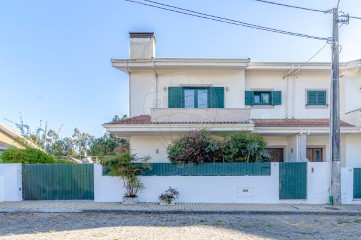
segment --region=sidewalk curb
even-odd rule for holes
[[[292,211],[264,211],[242,210],[237,211],[237,210],[228,211],[220,210],[222,211],[192,210],[134,210],[112,209],[0,209],[0,213],[110,213],[133,214],[207,214],[205,215],[213,214],[226,214],[237,215],[241,214],[254,215],[321,215],[328,216],[332,215],[339,216],[361,216],[361,212],[349,211]]]

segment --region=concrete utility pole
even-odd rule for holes
[[[331,193],[333,205],[337,206],[341,205],[341,172],[340,149],[340,114],[339,91],[339,30],[338,32],[339,25],[338,8],[332,9],[333,17],[333,23],[332,46],[332,57],[331,80],[330,103],[331,103],[330,112],[330,150],[332,162],[331,179]]]

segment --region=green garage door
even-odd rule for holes
[[[307,163],[279,163],[279,199],[307,199]]]
[[[23,164],[23,194],[24,200],[94,200],[94,168],[93,164]]]

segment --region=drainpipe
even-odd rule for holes
[[[295,97],[296,95],[295,90],[296,92],[295,88],[295,84],[296,74],[300,71],[301,67],[301,65],[298,65],[298,69],[292,74],[293,80],[292,89],[291,106],[291,118],[294,118],[295,116]]]
[[[156,87],[155,92],[156,90],[155,95],[155,108],[159,108],[158,90],[159,89],[158,76],[155,69],[155,60],[153,60],[153,65],[154,77],[156,86],[154,87]]]
[[[289,72],[282,78],[286,80],[285,85],[286,83],[285,90],[286,88],[285,95],[285,118],[288,118],[288,104],[289,106],[288,100],[289,90],[289,86],[288,82],[289,80],[288,76],[294,71],[294,65],[291,65],[291,70],[290,68]]]
[[[124,67],[126,70],[128,74],[128,78],[129,90],[129,117],[132,117],[131,104],[131,73],[129,68],[127,64],[127,61],[124,62]]]

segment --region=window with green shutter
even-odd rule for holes
[[[168,107],[171,108],[224,108],[224,87],[205,87],[207,88],[201,87],[168,87]]]
[[[282,101],[281,100],[282,98],[281,91],[246,91],[245,94],[245,105],[252,105],[250,106],[257,105],[281,105]]]
[[[307,106],[325,106],[327,103],[327,97],[326,90],[308,90],[307,93]]]

